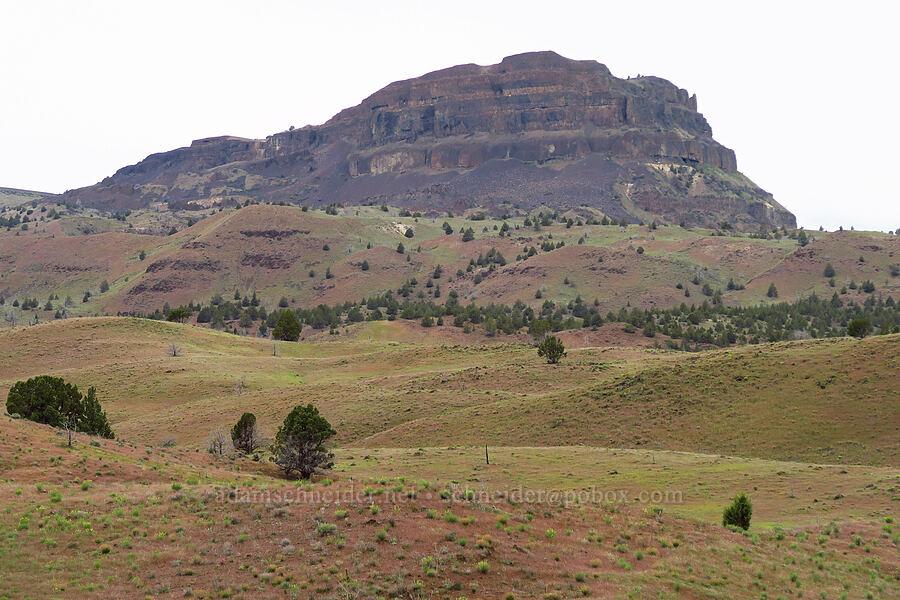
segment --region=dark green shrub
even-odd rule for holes
[[[275,339],[287,341],[297,341],[301,331],[301,325],[292,311],[288,310],[283,310],[279,316],[278,320],[273,330],[272,334]]]
[[[257,428],[255,415],[252,413],[244,413],[231,430],[231,436],[234,448],[239,451],[250,454],[260,446],[260,440]]]
[[[732,503],[723,511],[723,525],[739,527],[744,530],[749,530],[752,513],[752,505],[750,500],[743,492],[733,499]]]
[[[112,439],[114,434],[96,396],[94,387],[89,388],[86,395],[82,395],[75,385],[66,383],[62,378],[43,375],[23,381],[16,382],[9,391],[6,405],[8,415],[17,414],[26,419],[56,427],[65,427],[72,430]]]
[[[273,460],[288,476],[297,471],[303,479],[307,479],[320,470],[330,468],[333,464],[333,455],[324,446],[325,442],[337,433],[312,404],[305,406],[296,406],[287,417],[278,431],[272,448],[274,456]]]
[[[561,358],[566,356],[565,348],[561,340],[555,336],[550,335],[546,337],[540,344],[538,347],[538,355],[546,358],[549,364],[557,364]]]
[[[847,328],[848,335],[859,338],[864,338],[869,333],[871,326],[870,320],[866,318],[857,318],[850,321]]]

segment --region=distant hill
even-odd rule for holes
[[[0,210],[9,207],[15,207],[30,201],[37,200],[54,196],[54,194],[36,191],[0,187]]]
[[[586,206],[631,223],[656,219],[675,224],[716,226],[723,221],[744,230],[796,225],[795,217],[737,170],[736,153],[713,140],[711,127],[698,109],[696,97],[659,77],[616,78],[599,62],[570,60],[550,51],[512,55],[494,66],[461,65],[391,84],[321,125],[283,131],[259,140],[224,136],[194,141],[190,146],[152,155],[137,164],[123,168],[96,185],[64,193],[64,202],[111,210],[144,208],[156,203],[172,208],[200,209],[255,200],[322,206],[333,203],[352,205],[384,203],[437,214],[481,208],[494,215],[517,214],[542,206],[565,210]]]
[[[900,297],[900,236],[859,232],[809,233],[811,240],[805,247],[786,235],[761,239],[742,234],[717,235],[714,230],[589,224],[573,211],[537,225],[522,218],[480,220],[399,216],[397,208],[351,207],[329,213],[286,206],[259,205],[214,213],[171,235],[137,235],[135,223],[161,228],[155,219],[168,219],[168,212],[142,211],[121,219],[77,214],[54,219],[41,215],[26,229],[0,230],[0,295],[7,299],[35,297],[43,304],[51,294],[75,299],[70,314],[150,312],[163,306],[207,301],[215,294],[257,294],[270,309],[284,296],[294,307],[341,303],[396,289],[416,278],[425,297],[442,303],[453,289],[463,302],[512,304],[518,300],[538,309],[544,302],[596,301],[602,314],[629,306],[651,308],[703,303],[712,291],[721,291],[726,305],[747,305],[774,300],[766,295],[773,283],[784,301],[816,293],[826,299],[843,290],[842,299],[863,302],[870,296],[857,285],[871,279],[877,295]],[[444,273],[438,281],[442,295],[424,285],[439,265]],[[835,269],[834,288],[823,272],[828,263]],[[493,261],[476,264],[491,252],[500,253]],[[462,231],[472,229],[472,241],[463,241]],[[111,289],[101,295],[99,286],[106,279]],[[81,302],[84,292],[92,292],[88,302]]]

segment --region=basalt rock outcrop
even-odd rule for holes
[[[697,109],[697,97],[658,77],[617,78],[600,62],[569,60],[549,51],[514,55],[493,66],[461,65],[391,84],[321,125],[292,129],[258,140],[222,136],[193,142],[191,146],[150,156],[93,186],[65,193],[63,200],[106,209],[141,208],[157,202],[187,209],[254,200],[310,204],[387,204],[425,211],[460,211],[476,207],[495,214],[520,212],[543,206],[565,209],[594,208],[616,218],[634,221],[652,218],[707,226],[725,221],[745,229],[795,224],[794,216],[738,171],[734,152],[715,141],[709,124]]]

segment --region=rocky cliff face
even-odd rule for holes
[[[493,66],[461,65],[386,86],[355,107],[344,110],[323,125],[281,132],[262,140],[221,137],[196,141],[189,147],[153,155],[94,186],[66,193],[63,200],[110,208],[138,208],[159,200],[180,208],[255,199],[313,204],[387,203],[425,211],[457,211],[476,206],[498,214],[544,206],[559,208],[594,207],[612,216],[636,221],[652,215],[669,221],[708,225],[725,220],[745,228],[796,224],[793,216],[738,172],[734,152],[716,142],[694,96],[663,79],[649,76],[626,80],[614,77],[605,66],[593,61],[573,61],[549,51],[510,56]]]

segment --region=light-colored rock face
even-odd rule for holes
[[[734,152],[716,142],[703,115],[697,112],[696,97],[659,77],[616,78],[599,62],[570,60],[548,51],[511,56],[492,66],[462,65],[391,84],[319,126],[288,130],[259,140],[225,137],[195,141],[191,146],[151,156],[92,187],[68,193],[68,199],[105,207],[136,208],[161,199],[174,206],[198,206],[213,193],[224,202],[251,199],[311,203],[392,203],[420,210],[454,210],[477,205],[493,212],[501,204],[527,209],[545,204],[563,208],[589,205],[617,218],[638,219],[633,206],[674,222],[710,224],[726,220],[751,228],[795,224],[795,219],[766,193],[738,174]],[[677,181],[660,176],[655,163],[707,170],[705,194],[692,193]],[[620,189],[632,190],[623,200]]]

